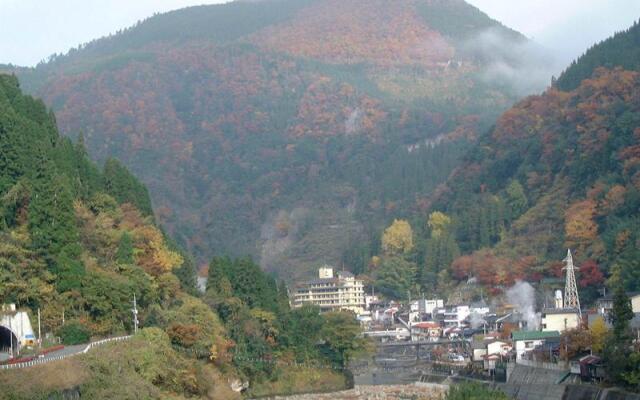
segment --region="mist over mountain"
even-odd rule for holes
[[[538,49],[518,33],[493,20],[464,1],[422,0],[382,1],[274,0],[193,7],[155,16],[117,34],[91,42],[32,69],[16,69],[25,89],[41,96],[55,110],[62,133],[74,136],[83,131],[90,154],[99,161],[116,155],[148,185],[159,220],[176,239],[204,261],[214,254],[253,254],[265,268],[293,277],[307,274],[318,261],[339,263],[347,259],[361,269],[368,254],[375,250],[379,228],[393,218],[421,210],[435,187],[447,177],[479,133],[488,128],[499,114],[524,94],[543,89],[550,82],[539,66],[545,65]],[[353,243],[364,243],[356,262],[350,252]]]
[[[574,259],[581,268],[579,285],[582,299],[586,303],[594,300],[605,280],[620,282],[630,291],[640,290],[637,263],[640,234],[638,220],[640,186],[638,154],[640,135],[640,79],[636,55],[640,48],[637,24],[594,46],[565,70],[555,85],[540,95],[527,97],[499,117],[494,127],[480,137],[476,146],[464,156],[464,160],[437,191],[430,211],[444,212],[453,220],[455,245],[463,255],[452,260],[445,271],[459,283],[474,279],[491,289],[511,285],[518,280],[539,281],[545,277],[562,276],[561,262],[567,247],[574,251]],[[443,270],[424,268],[425,284],[441,287],[451,283],[433,281]]]

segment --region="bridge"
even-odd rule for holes
[[[363,332],[363,336],[367,337],[384,338],[391,338],[399,340],[410,338],[411,335],[409,329],[398,328],[400,329],[383,330],[367,331]]]
[[[437,341],[395,341],[380,343],[376,343],[376,355],[374,358],[379,365],[388,366],[389,362],[401,365],[405,363],[433,361],[438,358],[437,354],[447,353],[452,351],[458,354],[471,354],[470,342],[463,340],[439,340]]]
[[[379,348],[386,348],[409,347],[414,347],[417,349],[421,347],[449,346],[454,346],[461,347],[466,349],[470,347],[470,342],[465,340],[439,340],[437,341],[396,341],[380,343],[376,345]]]

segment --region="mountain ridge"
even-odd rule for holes
[[[563,90],[568,90],[575,89],[581,81],[590,77],[598,67],[613,67],[618,66],[628,70],[636,70],[640,69],[640,53],[640,21],[636,21],[632,26],[592,46],[582,55],[578,59],[574,61],[564,70],[555,83],[557,87]]]
[[[509,46],[520,47],[525,39],[464,2],[424,1],[338,3],[331,0],[298,2],[279,0],[272,3],[237,3],[178,11],[155,16],[116,36],[98,40],[31,70],[16,70],[27,89],[42,96],[55,110],[63,133],[84,132],[89,151],[97,161],[115,154],[143,180],[150,189],[159,219],[172,235],[203,262],[213,254],[272,254],[260,264],[287,277],[307,276],[318,262],[341,263],[351,242],[374,242],[376,227],[406,210],[419,208],[434,187],[444,179],[459,156],[500,112],[520,96],[508,80],[499,78],[505,66],[516,72],[527,61],[508,52]],[[196,14],[199,21],[232,20],[226,12],[241,20],[246,13],[263,19],[248,18],[237,26],[189,23]],[[427,17],[432,14],[454,21],[442,35],[428,26]],[[479,43],[471,41],[471,32],[489,32]],[[439,151],[419,145],[437,137]],[[291,36],[306,38],[303,46],[286,39]],[[337,20],[325,30],[316,21]],[[280,14],[259,11],[275,4]],[[219,42],[205,38],[227,33]],[[162,35],[178,31],[170,42]],[[360,260],[354,270],[364,268],[365,260]],[[315,29],[303,29],[309,21]],[[358,54],[351,61],[345,54]],[[366,24],[371,18],[381,23]]]

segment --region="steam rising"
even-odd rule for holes
[[[517,281],[514,286],[513,286],[507,290],[506,294],[508,302],[516,306],[518,311],[527,323],[526,330],[538,330],[540,326],[540,321],[541,317],[540,313],[536,313],[535,308],[536,304],[535,297],[535,289],[527,282],[521,281]]]
[[[487,323],[486,322],[479,313],[478,313],[474,311],[470,315],[470,324],[473,329],[476,329],[483,326]]]

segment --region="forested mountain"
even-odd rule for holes
[[[288,279],[308,275],[318,262],[346,263],[359,272],[379,245],[378,230],[393,218],[423,211],[434,188],[447,177],[471,142],[525,91],[543,87],[547,82],[530,82],[521,71],[535,66],[525,57],[526,39],[461,0],[342,1],[334,0],[272,0],[195,7],[155,16],[113,36],[91,42],[32,69],[14,68],[29,92],[38,94],[55,110],[62,133],[74,136],[83,131],[89,153],[99,161],[116,156],[148,185],[158,217],[174,238],[204,261],[214,254],[253,255],[266,269],[278,271]]]
[[[626,30],[618,33],[611,37],[593,46],[589,50],[570,65],[561,75],[556,82],[556,86],[562,90],[572,90],[579,86],[581,81],[590,77],[598,67],[603,67],[612,68],[618,66],[628,70],[640,70],[640,22],[636,22],[633,26]]]
[[[507,285],[519,277],[537,280],[544,276],[561,275],[558,261],[563,259],[567,248],[572,248],[582,269],[579,275],[581,287],[603,284],[603,277],[617,272],[625,282],[628,290],[638,290],[638,254],[640,197],[637,151],[640,139],[640,75],[633,71],[600,69],[570,93],[551,88],[541,96],[530,97],[502,115],[495,127],[466,158],[465,162],[442,189],[442,195],[436,203],[438,207],[457,217],[459,223],[456,234],[460,248],[471,255],[454,261],[451,272],[458,279],[476,277],[482,282],[497,285]]]
[[[640,72],[627,70],[620,67],[609,68],[599,67],[573,90],[564,91],[552,86],[541,95],[528,97],[501,115],[493,128],[483,135],[444,184],[438,187],[426,214],[408,221],[397,221],[386,230],[383,239],[383,250],[370,269],[381,291],[403,295],[409,290],[437,291],[446,294],[456,294],[462,286],[478,288],[470,293],[479,297],[481,286],[497,295],[520,279],[537,282],[550,277],[562,277],[562,261],[568,248],[573,249],[576,265],[580,267],[577,277],[583,304],[588,305],[598,294],[597,289],[613,282],[622,282],[628,291],[640,290],[640,101]],[[637,33],[637,23],[632,29],[593,49],[603,54],[615,54],[611,60],[602,59],[604,65],[617,65],[617,55],[637,53],[640,43],[631,40]],[[570,68],[586,71],[591,64],[589,53]],[[403,239],[413,236],[412,242]]]
[[[54,115],[47,110],[42,101],[22,95],[16,77],[0,75],[0,233],[2,237],[2,261],[0,295],[4,302],[14,302],[21,306],[42,309],[44,326],[48,331],[58,325],[64,308],[68,318],[83,318],[95,325],[95,334],[130,328],[128,321],[130,297],[135,291],[139,293],[142,304],[148,304],[153,279],[189,263],[169,244],[154,223],[146,188],[115,160],[110,158],[102,171],[89,160],[81,137],[77,143],[58,135]],[[183,284],[193,286],[193,274],[187,273]]]
[[[251,394],[262,395],[291,391],[341,389],[348,383],[341,371],[349,355],[363,346],[358,324],[349,313],[320,314],[314,307],[290,310],[286,290],[248,258],[233,260],[226,258],[215,259],[210,268],[210,287],[205,296],[194,297],[194,268],[190,258],[179,251],[155,224],[146,188],[115,159],[107,160],[102,170],[89,160],[81,136],[76,143],[58,134],[55,117],[41,101],[22,94],[16,77],[0,74],[0,304],[14,303],[34,317],[40,309],[45,348],[53,337],[60,337],[65,344],[87,343],[90,339],[133,333],[132,302],[135,293],[142,331],[130,341],[92,355],[80,356],[55,364],[0,374],[1,398],[22,399],[44,399],[64,397],[64,390],[92,399],[133,398],[241,398],[229,385],[232,380],[249,381]],[[302,369],[285,368],[292,361],[308,364]]]

